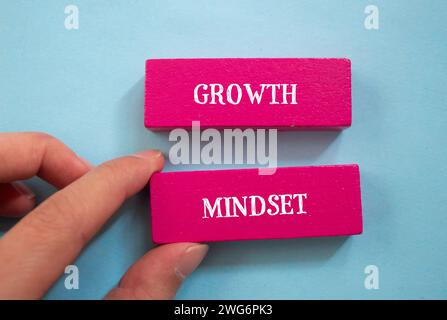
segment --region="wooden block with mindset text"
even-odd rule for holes
[[[332,166],[297,167],[278,168],[273,175],[259,175],[257,169],[223,170],[155,173],[152,177],[150,183],[152,230],[153,242],[158,243],[227,241],[238,240],[271,239],[353,235],[362,233],[362,215],[359,168],[357,165],[334,165]]]

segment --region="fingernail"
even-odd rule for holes
[[[30,199],[36,198],[35,197],[35,195],[33,191],[24,184],[20,182],[13,182],[11,184],[17,192],[21,195],[25,196]]]
[[[141,158],[148,159],[152,158],[153,159],[158,158],[162,156],[162,152],[158,150],[146,150],[134,154],[133,156]]]
[[[207,253],[209,248],[208,245],[202,244],[196,244],[198,245],[193,245],[187,248],[184,252],[179,261],[175,270],[175,272],[179,278],[183,280],[195,270],[201,262]]]

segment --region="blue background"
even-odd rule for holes
[[[38,130],[47,132],[59,138],[92,163],[97,164],[114,157],[147,148],[159,148],[166,153],[171,146],[166,133],[153,133],[143,128],[144,64],[146,58],[189,57],[349,57],[352,61],[353,126],[342,132],[280,132],[278,154],[280,166],[354,163],[360,164],[364,217],[364,234],[355,237],[213,243],[204,264],[186,281],[177,298],[367,298],[447,298],[447,224],[446,199],[447,179],[445,163],[447,159],[446,136],[447,51],[446,32],[447,1],[441,1],[178,1],[1,1],[0,7],[0,131]],[[128,267],[151,247],[147,193],[143,192],[128,202],[75,262],[80,270],[80,289],[68,291],[60,280],[46,297],[59,299],[100,298],[117,283]],[[69,31],[64,28],[64,7],[69,4],[78,5],[80,12],[80,29]],[[380,269],[380,290],[366,290],[364,286],[364,268],[372,263]],[[364,9],[370,3],[380,8],[380,30],[364,29]],[[55,189],[35,178],[31,183],[42,201]],[[173,166],[168,163],[165,170],[195,170],[206,166]],[[0,220],[0,232],[6,231],[15,221]]]

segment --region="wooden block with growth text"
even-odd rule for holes
[[[258,128],[337,129],[351,126],[351,64],[349,59],[331,58],[272,58],[268,59],[256,58],[227,58],[225,59],[151,59],[146,61],[145,126],[152,129],[191,128],[192,121],[200,121],[201,128]]]

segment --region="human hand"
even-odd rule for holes
[[[17,217],[25,215],[15,226],[0,239],[0,299],[34,299],[41,298],[64,271],[65,267],[73,262],[85,246],[126,199],[138,192],[146,185],[153,173],[162,169],[164,161],[161,152],[152,150],[142,152],[129,156],[118,158],[93,167],[79,157],[60,141],[48,135],[39,133],[1,133],[0,138],[0,216]],[[106,295],[105,299],[172,299],[183,280],[200,264],[208,249],[208,245],[192,243],[178,243],[159,246],[149,251],[128,270],[118,285]],[[18,180],[28,179],[36,175],[61,189],[35,208],[35,198],[31,190]]]

